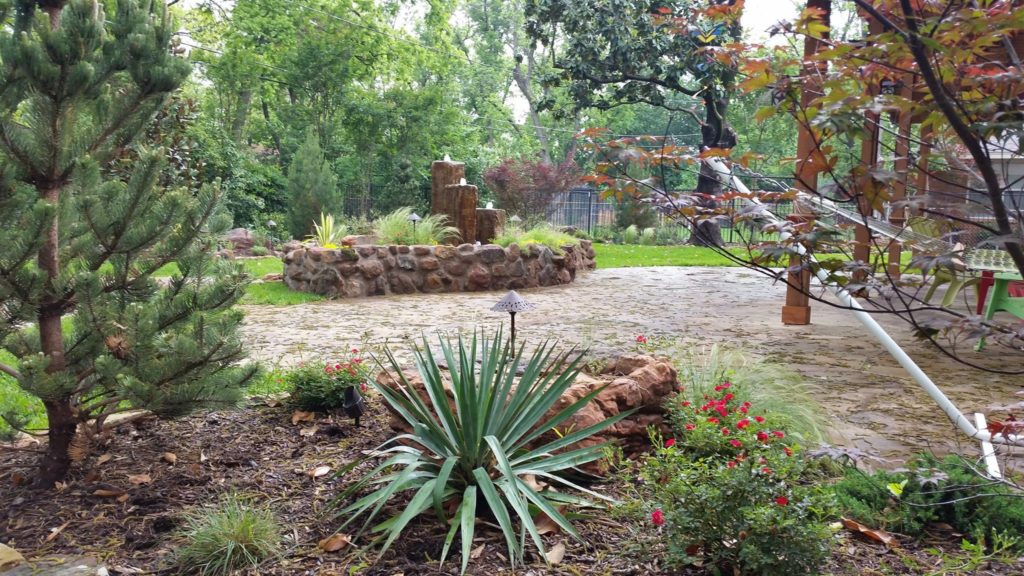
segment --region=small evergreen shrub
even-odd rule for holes
[[[181,573],[196,574],[203,576],[226,576],[239,570],[257,568],[262,561],[280,554],[282,529],[271,510],[251,505],[237,495],[226,496],[215,508],[195,511],[187,517],[183,535],[186,542],[179,550],[175,559]]]
[[[728,383],[719,384],[699,405],[680,398],[673,412],[677,433],[641,466],[641,475],[650,491],[651,522],[665,532],[670,564],[676,567],[699,564],[723,574],[777,575],[812,574],[828,558],[831,533],[827,522],[833,514],[833,499],[828,491],[802,480],[806,462],[768,414],[757,413],[750,402],[739,402]]]
[[[866,525],[912,536],[923,536],[929,523],[947,523],[956,531],[968,534],[975,540],[988,539],[992,532],[1017,534],[1024,533],[1024,501],[1008,487],[983,477],[959,456],[952,455],[940,460],[932,455],[919,455],[910,461],[906,471],[894,472],[879,471],[871,475],[852,467],[834,487],[838,503],[844,514]]]
[[[264,246],[259,245],[255,245],[250,249],[251,255],[259,257],[266,256],[270,251]]]
[[[370,370],[354,347],[346,359],[339,361],[329,361],[325,363],[306,363],[284,374],[282,378],[285,384],[292,389],[292,402],[302,410],[318,412],[330,412],[344,407],[346,390],[354,386],[359,387],[361,391],[365,391]]]

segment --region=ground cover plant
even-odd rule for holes
[[[545,548],[534,519],[539,510],[567,534],[581,539],[561,507],[590,504],[579,496],[558,490],[568,489],[599,498],[606,498],[569,480],[565,474],[602,456],[604,444],[573,448],[569,447],[632,413],[628,411],[589,427],[567,433],[537,447],[534,442],[574,414],[601,391],[597,389],[549,416],[549,411],[573,383],[580,370],[582,356],[556,352],[553,344],[543,344],[527,357],[521,345],[516,355],[500,330],[494,337],[474,334],[469,340],[460,335],[456,342],[439,339],[440,352],[450,370],[451,402],[439,364],[426,338],[414,355],[429,401],[413,390],[389,349],[386,354],[399,386],[374,385],[390,406],[413,430],[382,444],[376,455],[386,458],[339,496],[339,517],[345,519],[340,529],[356,524],[378,536],[382,551],[388,549],[418,515],[432,510],[442,524],[450,525],[439,560],[443,563],[457,534],[461,540],[462,572],[468,567],[477,517],[482,514],[499,524],[512,568],[523,564],[527,536],[546,559]],[[408,504],[383,521],[374,524],[392,497],[407,492],[412,493]]]
[[[365,392],[367,387],[366,383],[370,375],[369,367],[364,361],[357,348],[353,348],[347,358],[336,360],[330,360],[325,363],[317,362],[307,362],[283,374],[284,383],[291,391],[291,401],[302,410],[317,412],[333,412],[346,406],[349,389],[354,388],[361,392]]]
[[[264,506],[256,504],[237,495],[229,494],[211,508],[204,508],[191,512],[186,519],[186,526],[181,535],[184,542],[174,559],[182,574],[197,574],[201,576],[227,576],[243,570],[257,568],[261,562],[281,553],[283,527],[272,511]]]
[[[524,230],[511,226],[507,227],[492,240],[493,243],[507,248],[512,244],[518,244],[521,248],[525,248],[532,244],[547,246],[556,254],[561,254],[564,247],[579,245],[579,239],[567,233],[561,231],[547,224],[541,224],[528,230]]]

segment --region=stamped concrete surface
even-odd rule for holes
[[[534,342],[552,337],[566,344],[583,345],[599,356],[632,349],[637,335],[664,336],[697,346],[721,344],[788,365],[806,378],[830,419],[832,442],[896,459],[926,448],[976,453],[978,446],[958,435],[949,421],[849,312],[823,304],[814,304],[810,326],[783,326],[779,320],[785,289],[759,273],[740,268],[654,267],[605,269],[579,275],[575,284],[525,291],[521,294],[537,308],[516,316],[520,338]],[[245,332],[255,357],[268,362],[287,364],[336,356],[355,346],[388,342],[398,351],[408,350],[410,339],[417,339],[424,333],[492,328],[508,320],[508,315],[488,310],[504,294],[492,293],[427,294],[330,301],[285,307],[247,306]],[[1024,382],[1021,377],[984,373],[953,361],[914,337],[906,323],[886,315],[878,319],[964,412],[985,411],[1012,403]],[[1021,356],[1006,356],[994,344],[982,353],[967,352],[970,360],[996,365]]]

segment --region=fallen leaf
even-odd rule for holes
[[[323,465],[315,468],[306,473],[313,478],[318,478],[328,474],[331,470],[330,466]]]
[[[0,569],[6,569],[22,563],[25,559],[21,554],[12,548],[0,543]]]
[[[548,562],[552,565],[556,565],[560,563],[564,557],[566,550],[566,548],[564,544],[560,542],[546,552],[545,556]]]
[[[895,537],[883,530],[870,528],[854,520],[843,517],[841,520],[843,524],[847,529],[864,535],[868,538],[875,541],[880,542],[890,547],[899,547]]]
[[[315,419],[315,413],[311,412],[297,410],[292,413],[291,421],[292,425],[296,425],[302,422],[313,422]]]
[[[100,455],[96,460],[96,466],[101,465],[110,460],[111,460],[112,456],[111,454],[107,453]]]
[[[486,544],[481,544],[481,545],[471,550],[470,557],[472,559],[477,559],[481,556],[485,549]]]
[[[541,512],[534,520],[538,533],[542,535],[560,532],[561,529],[555,521],[545,513]],[[558,513],[564,513],[566,506],[562,506],[558,508]]]
[[[315,435],[318,429],[316,425],[307,428],[303,428],[299,431],[300,436],[309,437]]]
[[[16,471],[12,473],[11,478],[13,485],[17,487],[24,486],[28,484],[28,478],[20,473]]]
[[[93,496],[102,497],[119,497],[125,495],[125,491],[118,489],[96,489],[92,494]]]
[[[55,491],[59,493],[62,492],[68,488],[70,484],[66,482],[61,482],[59,481],[54,483],[54,487]]]
[[[129,498],[129,495],[126,493],[121,495],[116,498],[117,502],[122,503],[126,502]]]
[[[58,527],[50,529],[50,534],[45,538],[45,542],[51,542],[70,524],[70,520]]]
[[[326,552],[334,552],[339,551],[347,547],[351,542],[351,535],[339,533],[319,541],[318,546],[320,548]]]
[[[176,454],[170,452],[166,452],[162,454],[162,460],[166,462],[171,465],[176,464],[177,458]]]
[[[152,482],[152,477],[148,474],[139,474],[137,475],[129,475],[128,480],[131,484],[136,485],[148,484]]]

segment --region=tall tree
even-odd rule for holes
[[[65,476],[74,458],[87,456],[92,439],[112,413],[139,406],[165,416],[181,415],[202,406],[234,403],[256,369],[238,364],[244,353],[237,331],[241,314],[228,308],[242,295],[247,279],[239,266],[214,260],[215,236],[231,223],[219,210],[220,192],[209,186],[195,192],[157,187],[162,162],[160,150],[141,150],[134,170],[127,177],[105,176],[104,167],[134,143],[169,96],[188,77],[190,66],[170,52],[171,27],[163,2],[119,0],[109,15],[98,0],[0,1],[0,291],[0,336],[2,347],[18,358],[18,366],[0,364],[1,370],[43,401],[48,419],[48,442],[37,484],[48,487]],[[153,272],[174,261],[180,270],[166,287],[154,282]]]
[[[337,185],[337,179],[324,157],[316,130],[310,127],[307,131],[305,142],[296,152],[288,173],[289,207],[289,230],[295,238],[302,238],[309,235],[320,214],[333,214],[340,211],[342,198]]]
[[[551,46],[565,45],[553,60],[558,72],[549,78],[548,83],[566,84],[576,107],[606,109],[628,104],[643,103],[671,108],[692,116],[701,126],[701,148],[712,154],[734,148],[737,136],[727,122],[728,109],[737,78],[736,62],[720,47],[741,40],[740,17],[744,0],[640,0],[633,2],[614,0],[529,0],[527,6],[528,30],[534,41]],[[717,206],[715,199],[723,189],[709,168],[702,167],[697,183],[696,208],[712,212]],[[691,241],[701,244],[722,245],[721,235],[714,220],[706,219],[696,225]],[[672,104],[673,96],[684,96],[693,99],[694,105],[678,108]]]

